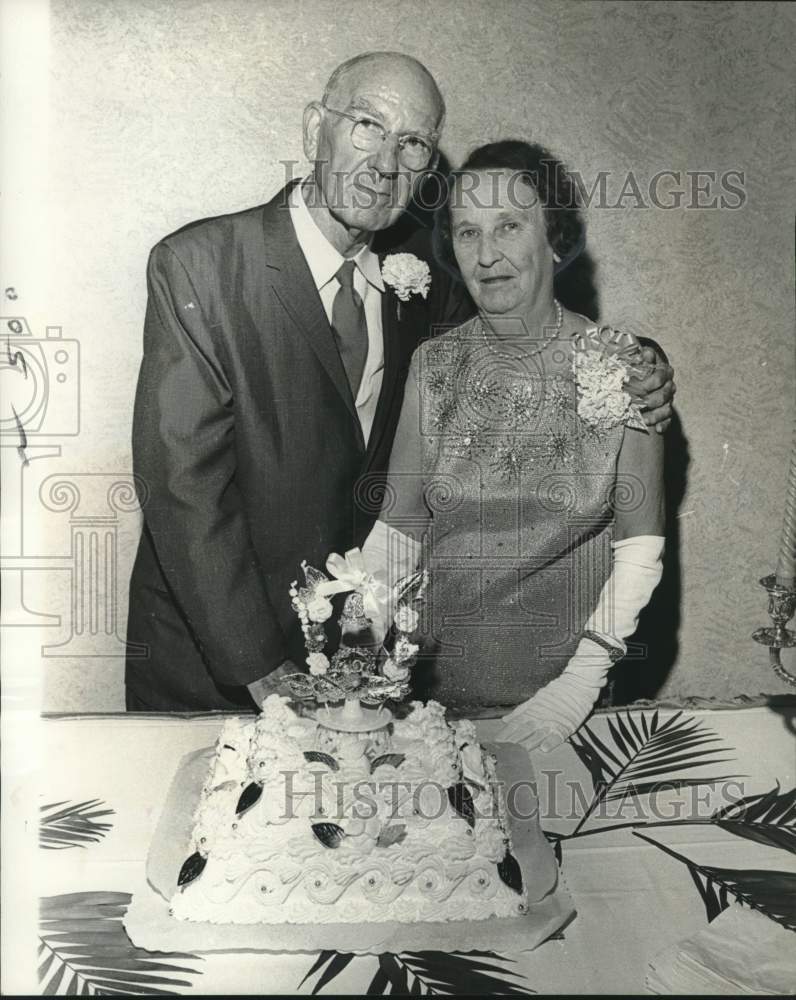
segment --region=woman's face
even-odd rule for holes
[[[457,180],[450,202],[450,223],[455,258],[471,296],[482,313],[526,316],[532,311],[540,296],[552,295],[553,254],[547,240],[543,210],[535,189],[516,172],[508,169],[499,171],[479,171],[466,174]]]

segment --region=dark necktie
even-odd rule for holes
[[[332,317],[332,327],[354,400],[356,399],[368,352],[368,339],[365,312],[362,299],[353,287],[353,281],[356,264],[352,259],[342,264],[336,275],[340,285],[333,302]]]

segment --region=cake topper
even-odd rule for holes
[[[304,586],[294,581],[290,589],[292,604],[299,618],[304,636],[309,674],[297,673],[286,677],[287,686],[296,698],[327,706],[331,703],[345,700],[348,720],[353,721],[363,705],[381,708],[387,700],[401,700],[409,692],[409,671],[416,658],[419,646],[410,640],[419,623],[419,612],[428,582],[427,571],[420,570],[401,579],[391,589],[379,576],[368,571],[361,551],[356,548],[346,552],[344,557],[333,552],[326,561],[327,575],[303,561]],[[340,644],[330,657],[325,651],[329,640],[325,625],[334,615],[333,596],[348,593],[339,616]]]

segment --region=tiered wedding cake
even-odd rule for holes
[[[425,584],[421,574],[397,587],[391,652],[346,643],[346,637],[359,636],[376,613],[377,585],[363,570],[357,553],[348,553],[345,561],[327,563],[335,581],[305,566],[306,586],[291,592],[307,638],[311,674],[294,677],[294,695],[322,703],[312,718],[295,713],[286,697],[271,694],[257,720],[233,719],[224,725],[195,815],[192,852],[183,865],[170,911],[179,919],[233,924],[401,922],[467,920],[517,916],[527,911],[527,899],[518,862],[513,856],[502,786],[496,781],[494,757],[479,747],[472,722],[447,723],[442,705],[413,703],[406,718],[394,720],[383,702],[405,694],[409,665],[417,649],[408,641]],[[325,643],[322,623],[329,618],[328,595],[351,589],[342,614],[343,644],[329,661],[321,651]]]

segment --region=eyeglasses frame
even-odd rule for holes
[[[356,125],[364,120],[371,120],[382,129],[384,136],[381,143],[386,142],[389,136],[395,135],[399,141],[399,151],[401,138],[412,138],[431,143],[431,153],[428,163],[421,167],[416,168],[408,167],[419,171],[427,169],[433,162],[438,153],[436,145],[441,134],[437,129],[425,135],[413,132],[398,133],[388,129],[380,122],[370,116],[364,111],[360,114],[343,111],[329,107],[325,102],[325,97],[319,104],[325,110],[349,120],[353,123],[351,131],[353,136],[353,130]]]

